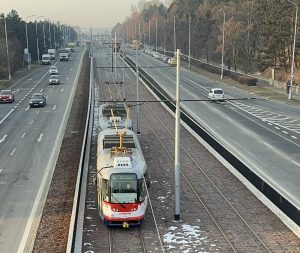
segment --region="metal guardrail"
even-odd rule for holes
[[[84,136],[82,146],[78,172],[77,176],[76,185],[73,202],[73,206],[72,211],[70,224],[69,229],[68,240],[66,252],[70,253],[74,251],[74,246],[76,235],[76,229],[77,225],[78,213],[80,201],[80,192],[82,181],[82,173],[83,171],[86,152],[86,147],[90,118],[91,114],[92,88],[94,77],[93,57],[90,57],[91,61],[90,68],[90,74],[89,93],[88,110],[87,114],[86,121]]]
[[[181,119],[196,133],[206,142],[217,152],[230,164],[271,201],[283,212],[292,220],[298,225],[300,226],[300,219],[299,210],[291,203],[279,193],[270,185],[258,176],[248,167],[229,151],[215,138],[188,113],[188,112],[181,108]],[[162,100],[168,100],[168,102],[164,102],[175,114],[176,106],[172,101],[175,100],[169,96],[159,85],[155,80],[148,75],[145,71],[139,68],[139,73],[140,77],[152,91],[154,93]],[[136,69],[135,62],[129,58],[125,56],[125,60],[128,64],[134,70]]]

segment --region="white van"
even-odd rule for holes
[[[43,53],[42,58],[41,64],[44,65],[51,65],[51,59],[49,54],[44,54]]]

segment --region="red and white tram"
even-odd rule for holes
[[[98,136],[97,167],[97,189],[98,211],[105,224],[109,226],[121,226],[126,227],[139,226],[142,222],[144,218],[147,205],[147,185],[149,184],[147,180],[147,168],[137,136],[133,131],[127,129],[121,134],[114,129],[107,129],[100,132]]]

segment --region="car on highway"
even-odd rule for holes
[[[172,57],[174,58],[169,58],[167,62],[168,64],[172,65],[176,65],[177,64],[177,60],[176,57]]]
[[[212,88],[208,94],[208,96],[209,100],[216,101],[221,101],[225,99],[225,97],[223,89],[219,88]]]
[[[55,74],[51,74],[53,75],[50,75],[49,80],[49,84],[60,84],[60,80],[59,75]]]
[[[44,107],[46,104],[46,99],[43,93],[34,93],[31,98],[29,103],[30,107]]]
[[[0,102],[6,102],[10,103],[14,102],[14,95],[12,91],[13,90],[1,90],[0,93]]]
[[[54,74],[58,74],[58,70],[57,66],[51,66],[49,71],[50,75]]]

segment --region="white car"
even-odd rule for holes
[[[209,100],[218,101],[226,100],[225,99],[225,97],[223,89],[219,88],[212,88],[208,94],[208,96]]]
[[[50,75],[55,74],[57,75],[58,73],[58,68],[55,66],[51,66],[50,70],[49,71]]]
[[[60,80],[58,75],[50,75],[49,80],[49,84],[60,84]]]
[[[172,65],[176,65],[177,63],[177,58],[175,57],[171,58],[169,58],[167,62],[168,64]]]

